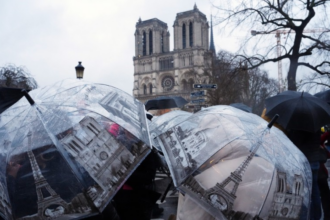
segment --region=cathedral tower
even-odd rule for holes
[[[144,56],[151,55],[155,53],[164,53],[170,51],[169,44],[169,39],[170,33],[169,35],[167,24],[163,22],[156,18],[150,19],[143,22],[140,18],[136,24],[135,39],[135,56],[139,57]]]
[[[174,50],[187,49],[187,48],[200,47],[204,49],[208,49],[209,45],[209,38],[208,31],[209,27],[206,16],[201,12],[200,12],[195,3],[193,10],[188,11],[179,13],[178,12],[173,26],[174,28]]]
[[[174,50],[170,52],[170,36],[167,24],[159,19],[155,18],[143,21],[140,18],[136,24],[135,37],[135,56],[133,57],[134,69],[134,83],[133,96],[142,102],[161,96],[181,96],[189,101],[191,91],[192,93],[194,83],[208,83],[208,77],[203,71],[210,70],[212,58],[212,52],[209,48],[209,25],[206,17],[195,5],[192,10],[177,13],[173,26],[174,40]]]

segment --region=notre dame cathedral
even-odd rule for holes
[[[193,10],[177,13],[173,26],[174,30],[174,50],[170,52],[170,36],[167,24],[159,19],[155,18],[143,21],[140,18],[136,24],[135,39],[135,56],[133,57],[134,65],[134,84],[133,93],[135,97],[143,103],[158,96],[181,96],[189,101],[191,91],[192,93],[194,83],[208,83],[208,78],[206,72],[211,66],[212,58],[215,51],[211,26],[211,42],[209,45],[209,26],[206,15],[200,12],[195,3]]]

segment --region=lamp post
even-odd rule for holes
[[[82,79],[83,78],[84,70],[85,68],[80,64],[83,62],[79,61],[77,66],[75,67],[76,73],[77,80],[78,79]]]

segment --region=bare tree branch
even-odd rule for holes
[[[287,73],[288,90],[296,90],[296,76],[298,66],[306,67],[320,74],[328,74],[330,70],[330,66],[325,63],[320,66],[314,65],[314,62],[305,62],[309,59],[314,56],[316,50],[318,56],[318,60],[322,59],[326,60],[330,53],[330,43],[329,39],[330,35],[329,28],[330,20],[327,15],[327,9],[330,5],[328,0],[298,0],[294,1],[284,0],[257,0],[253,1],[245,0],[240,0],[232,4],[227,5],[222,2],[217,8],[222,17],[218,20],[218,24],[228,29],[234,30],[240,28],[245,28],[250,27],[254,29],[260,27],[264,30],[259,30],[259,34],[277,34],[278,44],[284,54],[281,54],[267,41],[268,47],[258,47],[258,44],[249,45],[253,43],[253,38],[248,38],[242,45],[236,58],[242,59],[248,63],[248,69],[258,68],[267,63],[274,62],[278,62],[285,59],[289,60],[289,69]],[[279,44],[280,40],[282,34],[286,34],[287,38],[284,44]],[[310,32],[317,36],[306,35],[305,30]],[[316,28],[322,32],[312,31]]]
[[[21,67],[18,67],[12,64],[9,64],[3,67],[0,67],[0,85],[1,87],[20,88],[28,90],[32,90],[37,88],[38,87],[37,83],[33,77],[30,74],[25,67],[19,66]]]
[[[312,65],[308,63],[300,62],[297,64],[300,66],[304,66],[309,68],[322,75],[329,74],[330,74],[330,71],[326,72],[328,71],[324,71],[317,69],[319,68],[326,64],[330,65],[330,62],[325,61],[317,65]]]

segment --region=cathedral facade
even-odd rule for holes
[[[143,102],[159,96],[181,96],[190,101],[190,94],[193,89],[193,84],[198,83],[208,83],[208,76],[204,72],[210,69],[214,50],[213,38],[211,38],[211,45],[209,45],[209,25],[206,17],[195,5],[193,10],[177,13],[173,26],[174,30],[174,50],[170,52],[170,34],[166,23],[156,18],[143,21],[141,19],[136,23],[135,38],[135,56],[133,57],[134,67],[134,82],[133,93],[134,97]]]

